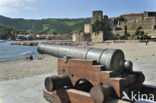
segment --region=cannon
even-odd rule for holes
[[[123,51],[119,49],[108,49],[98,48],[79,46],[71,46],[53,45],[46,43],[40,43],[37,48],[37,51],[41,54],[46,54],[57,57],[58,59],[58,67],[57,69],[58,75],[53,76],[45,78],[45,89],[43,92],[44,98],[48,101],[52,103],[87,103],[85,102],[94,103],[118,103],[122,102],[125,103],[129,102],[133,102],[133,100],[122,98],[125,96],[125,92],[127,96],[131,96],[131,91],[138,92],[138,90],[140,94],[146,93],[148,94],[152,93],[156,96],[156,88],[154,87],[144,85],[143,82],[145,81],[145,77],[141,71],[133,71],[133,65],[131,61],[127,60],[125,60],[125,57]],[[155,96],[153,100],[156,100]]]
[[[118,73],[122,73],[123,72],[127,69],[131,70],[132,68],[132,63],[128,63],[131,61],[126,61],[124,55],[123,51],[119,49],[107,49],[109,48],[103,49],[99,48],[87,47],[79,47],[69,46],[53,45],[42,43],[41,42],[38,46],[38,52],[41,54],[48,54],[59,58],[68,57],[66,58],[77,59],[90,60],[94,60],[99,64],[104,65],[106,70],[114,71]],[[128,65],[129,64],[131,65]]]

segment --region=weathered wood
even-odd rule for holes
[[[44,97],[48,102],[53,103],[61,103],[59,96],[53,93],[50,93],[44,90],[43,93]]]
[[[69,58],[68,63],[64,63],[62,59],[58,59],[58,75],[69,74],[71,78],[73,84],[74,86],[76,82],[80,79],[85,79],[89,81],[94,85],[98,85],[100,82],[100,77],[101,79],[100,75],[101,70],[103,70],[104,66],[101,65],[99,66],[92,65],[95,64],[94,61],[79,60],[75,59],[70,59]]]
[[[73,89],[63,90],[65,89],[59,89],[58,91],[53,93],[53,94],[46,91],[43,92],[44,98],[48,101],[52,103],[95,103],[90,96],[90,94],[85,92]],[[124,101],[117,99],[112,99],[114,100],[109,100],[104,103],[131,103],[129,102]]]
[[[65,63],[63,59],[59,58],[58,61],[58,75],[60,76],[53,77],[49,77],[47,80],[48,83],[46,83],[45,82],[45,86],[48,84],[48,87],[46,88],[48,91],[52,91],[54,94],[47,95],[45,92],[45,96],[46,98],[46,95],[48,100],[56,102],[50,98],[54,98],[57,99],[58,103],[87,103],[85,102],[91,103],[95,102],[96,103],[104,103],[102,102],[109,103],[127,103],[116,99],[117,98],[121,99],[123,95],[123,91],[127,92],[128,93],[132,90],[136,90],[134,91],[140,90],[142,94],[143,92],[141,91],[146,89],[149,90],[144,93],[153,93],[156,95],[155,89],[144,87],[142,83],[144,82],[145,78],[142,72],[134,72],[132,71],[128,73],[118,74],[112,71],[107,71],[105,70],[105,66],[101,65],[99,65],[94,61],[82,60],[74,59],[70,59],[66,62]],[[63,88],[64,86],[68,86],[69,84],[73,87],[71,88]],[[104,85],[111,85],[109,86],[113,89],[107,89]],[[54,91],[52,90],[57,90],[58,91]],[[68,80],[70,80],[70,84],[69,82]],[[98,86],[102,85],[102,87]],[[49,96],[52,95],[51,97]]]
[[[115,94],[115,92],[113,90],[112,86],[108,85],[102,85],[104,86],[98,85],[100,86],[95,86],[90,90],[90,94],[92,99],[95,103],[102,103],[108,100],[108,99],[111,94]]]
[[[111,84],[114,88],[119,98],[121,98],[122,95],[121,94],[125,87],[130,86],[128,85],[138,84],[144,81],[144,79],[142,75],[139,75],[143,73],[141,72],[136,72],[129,74],[125,74],[127,75],[123,77],[122,74],[118,76],[113,72],[111,71],[105,71],[104,66],[100,65],[98,65],[93,61],[82,60],[74,59],[69,59],[67,63],[64,63],[63,59],[59,58],[61,59],[58,59],[58,75],[68,74],[70,76],[73,86],[77,83],[76,82],[80,80],[80,79],[84,79],[88,80],[91,84],[95,86],[101,84]],[[139,81],[141,82],[138,82]]]
[[[68,89],[66,90],[62,88],[60,89],[56,92],[55,93],[60,97],[61,103],[84,103],[88,102],[89,103],[93,103],[92,99],[90,98],[90,94],[89,93],[74,89]]]
[[[91,89],[90,93],[92,100],[96,103],[103,103],[105,100],[106,102],[106,100],[108,97],[107,92],[105,90],[102,86],[95,86]]]
[[[64,86],[72,86],[71,80],[70,80],[69,76],[65,75],[61,75],[59,76],[55,76],[47,77],[45,80],[45,87],[47,91],[51,92],[55,90],[57,90],[63,87]]]

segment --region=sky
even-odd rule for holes
[[[123,14],[134,13],[140,13],[144,11],[156,11],[156,0],[0,0],[0,15],[6,16],[12,18],[16,18],[35,19],[56,18],[82,18],[91,17],[92,15],[92,11],[101,10],[103,11],[103,14],[107,15],[110,17],[115,17],[119,16]]]

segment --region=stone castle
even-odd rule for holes
[[[103,15],[103,12],[101,11],[93,11],[93,15],[91,19],[91,23],[89,24],[84,24],[84,32],[78,33],[73,34],[73,41],[80,41],[78,42],[87,41],[98,42],[102,42],[107,39],[113,39],[113,35],[112,37],[113,33],[114,35],[118,33],[118,34],[123,35],[124,33],[124,28],[126,24],[128,33],[133,34],[134,34],[136,30],[138,27],[142,27],[142,28],[146,34],[147,33],[150,36],[156,35],[156,12],[148,12],[146,11],[142,13],[134,14],[121,15],[120,17],[124,18],[124,20],[122,21],[117,21],[117,23],[114,21],[118,18],[108,18],[108,16],[107,15]],[[110,31],[104,32],[106,31],[100,31],[97,36],[96,33],[91,29],[93,29],[92,26],[97,20],[103,23],[107,26],[109,27]],[[107,38],[105,37],[105,33],[109,34]]]
[[[110,24],[110,18],[109,20],[107,15],[103,15],[103,12],[101,11],[93,11],[93,15],[91,19],[91,23],[89,24],[84,24],[84,32],[78,33],[73,34],[73,41],[79,41],[77,42],[87,41],[98,42],[102,42],[106,39],[105,35],[104,37],[105,32],[101,31],[98,32],[98,34],[96,33],[92,30],[92,26],[97,20],[101,22],[105,23],[105,26],[109,26]],[[106,32],[110,34],[110,37],[106,37],[108,38],[111,38],[112,35],[111,32]]]
[[[144,11],[143,13],[133,14],[121,15],[124,19],[124,21],[118,21],[118,23],[113,25],[113,33],[116,33],[123,34],[125,24],[127,27],[127,29],[130,34],[133,34],[139,26],[140,27],[144,30],[145,34],[146,33],[150,36],[156,35],[156,12],[150,12]],[[110,18],[114,23],[114,20],[117,18]]]

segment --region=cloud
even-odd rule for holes
[[[36,2],[36,0],[25,0],[28,2]]]
[[[22,10],[32,10],[30,11],[34,10],[38,10],[37,9],[36,7],[32,7],[25,4],[28,3],[34,3],[38,0],[0,0],[0,14],[5,14],[18,12]]]
[[[0,13],[3,14],[14,13],[19,11],[16,9],[11,8],[7,7],[0,7]]]
[[[28,6],[23,8],[26,10],[30,10],[33,11],[31,10],[35,11],[39,9],[35,7],[30,7]]]
[[[21,6],[25,3],[21,2],[25,0],[20,1],[22,0],[0,0],[0,6],[13,6],[18,7],[16,6]]]

